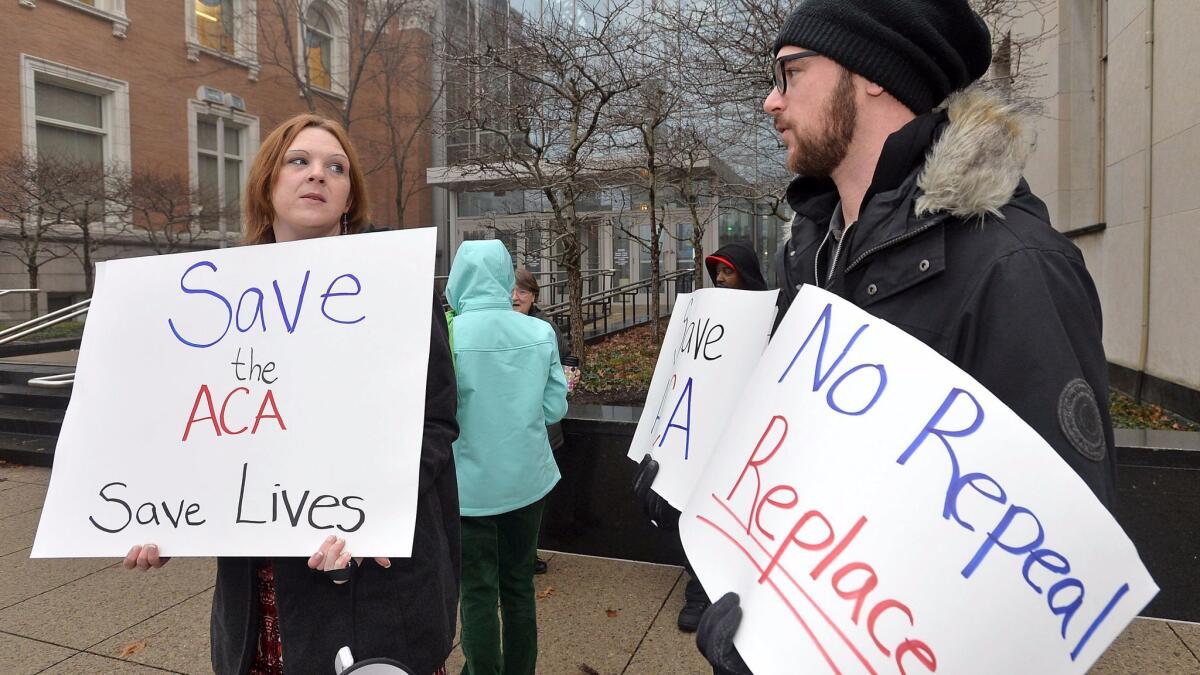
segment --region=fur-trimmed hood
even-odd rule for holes
[[[907,184],[917,193],[913,213],[917,218],[944,213],[959,219],[977,221],[987,216],[1002,217],[1001,208],[1011,200],[1021,181],[1022,172],[1033,147],[1033,126],[1021,105],[1003,100],[999,94],[980,85],[975,85],[952,95],[937,109],[917,118],[889,140],[889,146],[896,140],[892,153],[883,158],[872,184],[872,190],[886,191]],[[839,199],[836,186],[831,179],[801,176],[792,181],[787,190],[787,201],[798,215],[824,224]]]
[[[948,115],[948,123],[928,152],[925,163],[916,183],[921,192],[915,203],[915,215],[922,216],[943,212],[962,219],[981,219],[988,215],[1002,217],[1000,209],[1010,201],[1020,182],[1025,165],[1033,148],[1032,125],[1018,104],[1003,101],[996,93],[977,85],[951,95],[943,105]]]

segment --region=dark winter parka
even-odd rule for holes
[[[459,432],[456,420],[457,392],[444,315],[434,299],[415,528],[411,558],[394,558],[388,570],[366,559],[348,583],[336,585],[325,574],[308,569],[306,558],[272,558],[285,674],[332,673],[336,650],[347,645],[357,660],[387,656],[401,662],[418,675],[426,675],[441,667],[450,651],[455,630],[460,571],[460,546],[458,492],[452,446]],[[239,675],[247,672],[255,655],[258,632],[257,558],[219,558],[211,619],[211,656],[213,671],[221,675]],[[330,457],[330,470],[354,470],[338,465],[334,454]],[[314,552],[322,537],[314,537]]]
[[[788,198],[795,212],[791,240],[781,248],[777,271],[782,315],[803,284],[818,284],[918,338],[978,380],[1036,430],[1111,509],[1114,496],[1115,462],[1112,431],[1107,408],[1107,365],[1101,341],[1101,310],[1095,287],[1078,249],[1051,227],[1045,203],[1032,194],[1020,175],[1031,148],[1020,113],[980,90],[969,90],[953,95],[942,109],[918,117],[888,139],[857,220],[837,243],[829,233],[830,219],[839,197],[831,181],[799,178],[789,187]]]

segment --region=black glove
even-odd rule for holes
[[[730,592],[725,594],[705,611],[701,619],[696,635],[697,648],[713,667],[714,675],[753,675],[732,642],[741,620],[742,614],[739,597],[736,593]]]
[[[659,469],[659,464],[647,453],[640,463],[634,479],[633,488],[644,512],[657,527],[666,531],[674,531],[678,529],[678,521],[681,514],[651,488]]]

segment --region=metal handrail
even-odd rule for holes
[[[616,278],[617,270],[609,268],[610,269],[587,269],[581,270],[581,284],[595,284],[598,280],[601,288],[598,292],[605,292],[604,286],[611,286],[612,280]],[[548,299],[552,301],[565,295],[565,287],[568,280],[564,278],[555,281],[539,282],[539,297],[544,300]],[[439,292],[444,293],[446,283],[448,279],[448,275],[438,275],[434,277],[435,289]],[[541,277],[568,274],[563,270],[540,272],[530,272],[536,276]],[[562,303],[555,302],[551,304],[557,305]]]
[[[34,387],[57,388],[62,388],[72,386],[75,378],[75,372],[38,377],[28,380],[27,384]]]
[[[43,315],[9,328],[0,332],[0,346],[27,335],[38,332],[48,327],[87,313],[90,306],[91,298],[50,313]]]
[[[583,328],[586,340],[610,333],[610,312],[616,304],[620,305],[620,322],[615,329],[625,328],[651,321],[652,296],[665,292],[665,300],[660,303],[659,319],[672,313],[675,296],[680,292],[690,292],[693,273],[689,268],[660,275],[658,287],[649,279],[628,283],[618,287],[587,294],[581,298],[584,312]],[[572,323],[569,314],[569,302],[563,302],[543,308],[548,319],[552,320],[569,335],[572,331]],[[644,293],[645,297],[639,302],[639,296]]]
[[[582,296],[581,300],[585,303],[592,302],[638,291],[651,285],[652,279],[646,279],[633,282],[609,289],[599,291]],[[689,269],[684,269],[660,275],[659,282],[664,283],[670,281],[675,281],[681,278],[692,275],[693,271]],[[569,300],[542,308],[543,313],[549,315],[559,313],[569,307]]]
[[[20,338],[40,331],[51,326],[74,318],[88,312],[91,302],[90,298],[69,306],[29,320],[0,332],[0,345],[6,344]],[[30,387],[61,388],[73,386],[75,372],[32,378],[26,382]],[[38,293],[41,289],[0,289],[0,297],[12,293]]]

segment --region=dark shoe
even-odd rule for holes
[[[538,557],[535,562],[534,569],[534,574],[537,575],[545,574],[548,570],[548,563],[544,560]],[[698,619],[697,622],[698,625]]]
[[[680,612],[678,617],[677,624],[680,630],[686,633],[692,633],[696,632],[705,611],[711,604],[707,598],[702,599],[693,599],[686,601],[684,606]]]

